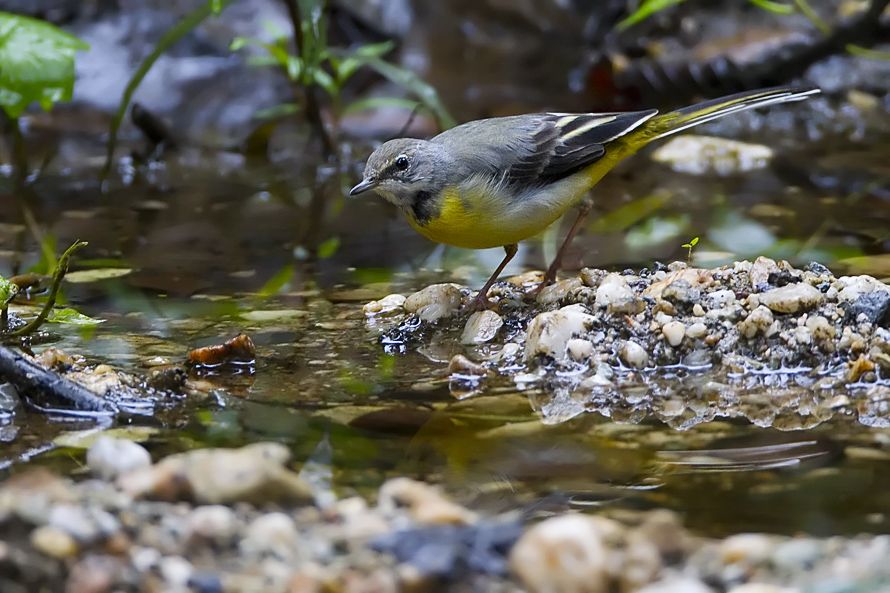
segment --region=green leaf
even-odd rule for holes
[[[92,318],[81,313],[72,308],[64,308],[62,309],[55,309],[47,316],[47,321],[53,323],[76,325],[96,325],[106,320]]]
[[[295,103],[284,103],[267,108],[258,110],[253,117],[260,120],[267,120],[276,119],[290,115],[299,111],[299,106]]]
[[[221,0],[209,0],[209,4],[211,12],[215,15],[219,15],[221,13],[225,6],[224,2]]]
[[[381,58],[388,53],[394,48],[394,43],[390,41],[382,42],[382,43],[363,45],[354,50],[342,51],[331,50],[333,55],[330,60],[336,71],[337,77],[341,84],[350,78],[355,72],[359,68],[365,63],[365,59],[370,58]]]
[[[332,77],[325,71],[321,69],[314,69],[313,76],[314,82],[325,90],[331,96],[337,96],[339,90],[338,86]]]
[[[361,111],[383,107],[394,107],[403,109],[407,111],[412,111],[419,106],[424,107],[415,100],[411,99],[392,97],[370,97],[357,100],[350,103],[343,109],[343,114],[355,113]]]
[[[8,304],[15,296],[19,290],[17,285],[0,276],[0,309],[5,309]]]
[[[336,236],[327,239],[318,245],[317,254],[320,259],[326,259],[331,257],[338,251],[340,244],[340,238]]]
[[[75,78],[74,60],[77,51],[90,49],[86,43],[46,22],[0,11],[0,105],[11,119],[20,116],[28,106],[35,102],[39,103],[43,109],[48,110],[57,102],[71,100]]]
[[[775,1],[776,0],[749,0],[750,3],[762,9],[775,14],[786,15],[792,14],[796,9],[793,5]]]
[[[244,37],[240,36],[233,38],[229,46],[229,50],[233,52],[238,51],[243,48],[254,43],[251,39]]]
[[[435,89],[411,71],[389,63],[378,57],[362,58],[367,65],[392,82],[414,94],[437,118],[441,127],[446,128],[453,127],[456,123],[441,101]]]
[[[623,31],[636,24],[648,18],[654,14],[670,7],[684,2],[686,0],[645,0],[638,9],[620,22],[617,25],[618,30]]]

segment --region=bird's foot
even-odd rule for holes
[[[556,279],[556,273],[549,270],[545,273],[543,280],[535,286],[532,290],[526,294],[535,300],[546,287],[555,283]]]
[[[489,299],[485,293],[480,292],[463,306],[463,312],[471,313],[485,310],[496,309],[498,306],[498,302]]]

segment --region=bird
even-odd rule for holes
[[[706,101],[662,114],[656,109],[624,112],[588,113],[538,113],[480,119],[456,126],[429,139],[401,138],[386,141],[374,150],[366,162],[362,180],[349,191],[349,196],[357,196],[372,190],[403,212],[408,222],[418,233],[435,242],[471,249],[503,247],[506,255],[471,302],[472,309],[488,308],[497,305],[486,296],[494,283],[518,250],[518,243],[541,232],[575,205],[580,210],[538,289],[554,282],[565,252],[592,207],[584,197],[615,166],[651,142],[704,123],[747,110],[805,99],[821,91],[816,87],[782,86],[738,93]]]

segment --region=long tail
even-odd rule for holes
[[[747,110],[770,105],[803,100],[812,95],[820,93],[820,89],[813,87],[775,87],[771,88],[744,92],[707,101],[654,117],[644,126],[647,140],[655,140],[725,116]]]

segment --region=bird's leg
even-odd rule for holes
[[[580,205],[578,216],[569,230],[553,261],[545,273],[544,278],[538,290],[555,282],[557,274],[561,267],[564,254],[581,226],[584,220],[592,208],[592,202],[586,198]]]
[[[518,250],[517,244],[504,245],[505,256],[498,266],[474,299],[470,302],[469,307],[474,310],[482,310],[491,307],[492,304],[487,297],[488,292],[503,270],[516,254]]]

